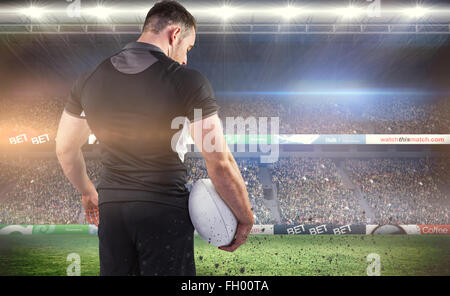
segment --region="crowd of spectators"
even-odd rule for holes
[[[346,172],[353,184],[360,188],[361,196],[342,181],[341,174],[333,160],[325,158],[315,158],[285,157],[270,166],[272,181],[276,185],[278,208],[268,207],[264,199],[263,190],[258,175],[260,167],[256,159],[237,159],[237,163],[245,181],[255,218],[255,224],[320,224],[324,223],[345,225],[362,223],[379,224],[450,224],[448,213],[450,206],[450,163],[444,160],[434,159],[348,159],[343,162],[342,170]],[[79,194],[64,176],[57,159],[1,158],[0,157],[0,195],[0,224],[74,224],[85,223]],[[208,177],[204,159],[188,157],[185,162],[188,174],[187,184],[189,188],[196,180]],[[100,161],[87,159],[86,163],[88,174],[94,184],[98,183],[101,167]],[[366,201],[373,214],[371,220],[360,202],[360,197]],[[278,211],[282,221],[275,221],[274,211]],[[5,184],[14,186],[2,194]]]
[[[0,185],[8,184],[14,182],[16,179],[19,173],[18,168],[15,166],[9,161],[8,160],[6,156],[2,154],[0,154]]]
[[[73,224],[84,223],[80,195],[65,177],[61,168],[56,159],[36,159],[16,158],[12,159],[0,158],[0,168],[3,184],[14,182],[14,188],[6,193],[4,197],[0,199],[0,224]],[[237,161],[244,179],[248,187],[249,198],[255,214],[255,221],[259,224],[269,223],[270,213],[264,204],[262,194],[262,187],[257,178],[258,168],[257,161]],[[191,186],[197,179],[208,178],[205,164],[203,158],[187,158],[185,162],[188,174],[187,187]],[[99,160],[86,160],[87,173],[94,184],[98,182],[102,166]],[[2,178],[5,174],[11,177],[7,180]]]
[[[14,187],[6,193],[1,200],[0,213],[0,224],[71,224],[86,223],[82,217],[81,204],[81,197],[65,177],[61,168],[55,159],[41,159],[15,158],[1,163],[1,170],[6,167],[13,169],[15,175],[13,179]],[[87,160],[86,163],[89,176],[94,183],[98,180],[100,164],[97,161]]]
[[[352,190],[346,188],[339,177],[334,162],[329,159],[324,159],[289,157],[291,158],[282,158],[274,164],[272,172],[272,180],[277,185],[279,205],[281,217],[281,222],[287,224],[320,224],[325,223],[341,225],[355,223],[367,223],[364,211],[359,205]]]
[[[13,188],[0,196],[0,224],[81,224],[86,223],[83,212],[81,208],[81,196],[65,177],[61,168],[56,159],[34,159],[17,157],[9,158],[2,156],[0,159],[0,186],[4,187],[9,184],[14,184]],[[98,182],[101,170],[101,163],[97,160],[86,160],[87,173],[95,185]]]
[[[218,98],[220,116],[226,124],[225,117],[278,117],[280,126],[279,133],[284,134],[450,134],[450,99],[429,101],[418,98],[400,98],[393,96],[371,96],[364,98],[337,96],[333,97],[319,96],[260,97]],[[353,182],[360,187],[363,196],[375,213],[375,223],[449,223],[448,214],[449,203],[447,186],[450,179],[450,169],[447,164],[433,160],[402,160],[376,159],[364,161],[352,159],[345,162],[345,168]],[[370,220],[359,204],[355,193],[341,182],[334,162],[329,159],[281,158],[271,169],[273,181],[278,187],[279,212],[283,223],[366,223]],[[0,185],[15,184],[13,189],[0,198],[0,224],[78,223],[82,220],[79,196],[64,176],[56,160],[9,159],[0,155]],[[60,98],[3,98],[0,102],[0,143],[8,143],[8,137],[26,133],[28,137],[48,134],[51,141],[55,139],[59,119],[64,107],[64,100]],[[238,164],[248,188],[249,196],[258,224],[273,223],[274,216],[264,202],[262,186],[258,178],[259,164],[252,160],[239,160]],[[200,178],[208,177],[203,159],[187,158],[186,163],[188,171],[188,187]],[[90,176],[96,180],[102,167],[98,161],[87,160],[87,168]]]
[[[448,176],[449,164],[435,159],[420,159],[379,159],[361,160],[353,159],[345,161],[345,167],[354,183],[360,187],[364,196],[374,211],[376,224],[450,224],[448,214],[450,207],[450,194],[445,186],[449,181]]]
[[[18,136],[26,133],[27,141],[31,143],[31,138],[43,135],[48,135],[50,141],[55,140],[58,125],[64,106],[64,101],[58,97],[47,98],[49,97],[37,98],[18,98],[8,99],[4,97],[0,97],[0,128],[0,144],[9,144],[9,138]]]
[[[323,96],[306,96],[290,97],[283,98],[263,97],[252,98],[226,99],[217,100],[221,108],[219,113],[222,118],[239,116],[244,118],[255,117],[279,117],[279,134],[450,134],[450,101],[447,97],[435,100],[426,100],[419,97],[371,96],[363,98],[352,96],[348,97],[340,96],[331,97]]]
[[[400,98],[393,96],[387,96],[359,98],[351,96],[347,98],[343,96],[328,97],[324,96],[272,97],[263,96],[259,97],[244,97],[238,99],[234,98],[218,98],[218,103],[220,107],[219,116],[226,122],[227,117],[259,118],[264,117],[268,118],[268,128],[271,124],[270,117],[277,117],[279,121],[279,134],[450,134],[450,99],[442,99],[430,101],[417,98]],[[25,133],[29,137],[48,134],[51,142],[55,139],[59,119],[64,107],[64,99],[59,98],[36,98],[32,99],[8,98],[0,98],[0,133],[1,143],[8,143],[8,138]]]

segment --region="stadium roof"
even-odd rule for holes
[[[180,1],[192,12],[199,22],[199,34],[206,34],[324,34],[393,34],[418,33],[425,34],[431,33],[450,34],[450,4],[446,1],[414,1],[385,0],[333,1],[314,0],[304,1],[250,1],[215,1]],[[134,34],[139,33],[146,14],[155,1],[100,1],[83,0],[61,1],[34,1],[32,5],[29,1],[7,1],[0,3],[0,33],[93,33]]]

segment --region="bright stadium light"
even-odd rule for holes
[[[30,6],[30,7],[19,10],[21,11],[19,12],[31,18],[41,18],[43,15],[45,11],[43,8],[36,7],[32,6]]]
[[[352,18],[357,17],[361,15],[365,12],[364,9],[352,6],[347,6],[349,7],[336,9],[336,12],[340,15],[345,18]]]
[[[279,15],[283,17],[288,20],[293,18],[297,16],[301,13],[301,10],[298,8],[290,6],[286,6],[288,7],[277,9],[274,12]]]
[[[233,17],[234,16],[238,13],[238,10],[235,8],[233,8],[228,6],[224,6],[219,10],[221,10],[221,14],[223,19],[226,20]]]
[[[102,6],[96,6],[98,7],[88,9],[87,11],[89,15],[95,16],[100,19],[107,19],[113,11],[111,8],[107,8]]]
[[[219,8],[208,9],[207,12],[210,14],[221,17],[223,20],[227,20],[235,16],[239,11],[237,8],[234,8],[230,6],[225,5]]]
[[[443,16],[450,16],[450,10],[443,8],[428,9],[420,5],[412,6],[408,8],[402,8],[392,9],[386,8],[382,10],[378,7],[359,5],[352,5],[328,8],[324,7],[299,7],[293,4],[274,7],[260,6],[256,5],[252,6],[241,6],[223,5],[206,7],[202,6],[193,7],[190,11],[201,19],[203,16],[224,21],[231,19],[237,20],[240,17],[277,17],[287,21],[295,18],[300,15],[313,17],[318,16],[323,17],[332,16],[336,16],[343,19],[350,19],[364,16],[373,17],[380,16],[381,12],[387,15],[401,15],[411,18],[419,18],[424,16],[437,14]],[[44,9],[41,7],[32,6],[21,9],[0,9],[0,14],[14,14],[25,15],[31,18],[41,18],[50,15],[58,16],[63,14],[71,16],[75,11],[77,17],[84,16],[93,16],[105,21],[112,15],[118,15],[130,18],[134,16],[145,16],[147,9],[146,7],[113,7],[109,7],[99,4],[95,6],[83,8],[69,5],[72,10],[56,8],[52,8]]]
[[[410,17],[414,18],[418,18],[422,17],[429,12],[429,9],[420,6],[416,6],[416,7],[403,10],[404,14],[408,15]]]

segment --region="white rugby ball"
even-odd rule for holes
[[[190,217],[193,224],[199,235],[208,243],[215,246],[226,246],[230,244],[234,238],[237,226],[237,220],[232,211],[219,195],[216,190],[210,179],[201,179],[196,181],[191,190],[188,204]]]

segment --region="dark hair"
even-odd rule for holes
[[[167,27],[168,25],[175,24],[180,24],[182,27],[182,35],[187,34],[191,28],[197,29],[197,24],[195,18],[188,12],[184,6],[175,1],[162,1],[157,3],[152,7],[148,13],[144,24],[143,31],[150,31],[157,34]]]

